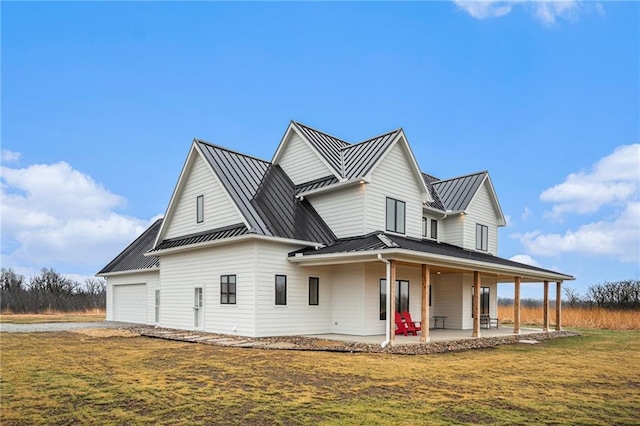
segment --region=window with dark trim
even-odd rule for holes
[[[396,280],[395,297],[396,295],[396,312],[401,313],[405,311],[409,311],[409,281],[405,280]],[[382,278],[380,281],[380,313],[379,320],[386,320],[386,302],[387,298],[386,289],[386,279]]]
[[[476,224],[476,250],[488,251],[488,228],[486,225]]]
[[[490,315],[490,287],[480,287],[480,315]],[[476,289],[472,286],[472,290],[471,294],[472,294],[471,312],[473,318],[473,297]]]
[[[204,220],[204,195],[199,195],[201,196],[197,196],[196,203],[196,215],[197,223],[202,223]]]
[[[430,235],[432,239],[437,240],[438,238],[438,221],[434,219],[431,219],[430,222]]]
[[[236,304],[236,275],[220,275],[220,304]]]
[[[309,283],[308,287],[309,293],[309,305],[319,305],[319,278],[317,277],[309,277]]]
[[[287,275],[275,275],[275,305],[287,305]]]
[[[432,304],[432,285],[429,285],[429,305],[431,308]]]
[[[397,200],[390,198],[386,198],[386,230],[403,234],[405,233],[405,220],[406,206],[405,202]]]

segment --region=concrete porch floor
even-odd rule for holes
[[[376,335],[364,336],[337,334],[317,334],[313,335],[306,335],[306,337],[346,342],[354,342],[368,344],[379,344],[385,340],[386,335]],[[441,342],[471,339],[472,330],[436,329],[431,329],[429,332],[430,342]],[[508,325],[504,326],[501,325],[499,329],[481,329],[480,337],[504,337],[513,335],[513,327]],[[420,344],[420,331],[417,336],[413,336],[395,335],[395,345],[405,345]],[[520,335],[534,334],[543,332],[541,328],[521,328]]]

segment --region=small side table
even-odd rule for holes
[[[445,329],[445,323],[447,316],[433,316],[434,322],[434,329],[439,329],[437,328]],[[441,327],[439,327],[439,323],[441,322]]]

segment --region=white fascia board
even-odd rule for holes
[[[174,210],[177,198],[178,193],[182,191],[185,183],[185,176],[187,171],[193,162],[193,156],[196,149],[196,141],[194,138],[189,153],[184,163],[177,183],[172,194],[170,201],[163,217],[164,218],[159,230],[153,246],[157,246],[162,239]]]
[[[194,145],[196,150],[207,167],[216,178],[220,186],[227,197],[228,200],[241,218],[248,230],[252,228],[249,222],[225,186],[222,180],[219,176],[197,144]]]
[[[489,171],[484,171],[485,175],[483,180],[474,194],[472,198],[467,205],[467,210],[471,206],[480,190],[485,183],[488,183],[489,187],[489,192],[491,200],[494,204],[494,208],[498,211],[499,215],[499,226],[506,226],[506,220],[497,197],[496,193],[489,175]]]
[[[102,277],[107,278],[112,276],[116,276],[130,274],[146,273],[153,272],[159,272],[159,267],[155,266],[151,268],[150,268],[131,270],[123,271],[111,272],[100,274],[95,274],[96,277]]]
[[[330,185],[315,189],[302,192],[295,197],[302,199],[305,197],[311,196],[316,194],[328,192],[360,184],[365,184],[370,182],[370,177],[358,177],[358,178],[347,180]]]
[[[453,257],[434,254],[426,254],[404,249],[383,249],[370,251],[366,253],[359,252],[298,256],[288,257],[289,261],[302,265],[315,266],[372,261],[380,254],[387,259],[392,259],[419,264],[423,263],[438,267],[458,269],[469,271],[478,271],[482,273],[522,277],[525,282],[557,281],[574,280],[574,277],[554,272],[534,271],[527,269],[472,260],[465,260]]]
[[[226,245],[244,241],[255,240],[260,240],[301,246],[306,247],[324,247],[324,243],[306,241],[254,234],[246,234],[238,236],[182,246],[174,247],[166,249],[144,253],[143,255],[147,257],[164,255],[179,252],[183,252],[216,246]]]
[[[341,181],[346,180],[341,176],[340,171],[335,170],[325,159],[317,150],[314,146],[307,138],[297,127],[292,120],[283,138],[280,143],[274,156],[271,162],[272,164],[276,165],[289,142],[290,138],[291,132],[295,132],[307,145],[310,149],[323,164],[333,173],[335,177]]]

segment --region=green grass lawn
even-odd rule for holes
[[[581,330],[581,337],[555,339],[536,345],[517,344],[490,349],[417,356],[286,351],[228,348],[139,337],[104,337],[73,333],[1,334],[1,413],[3,425],[72,424],[400,424],[638,424],[640,409],[640,331],[611,331]]]

